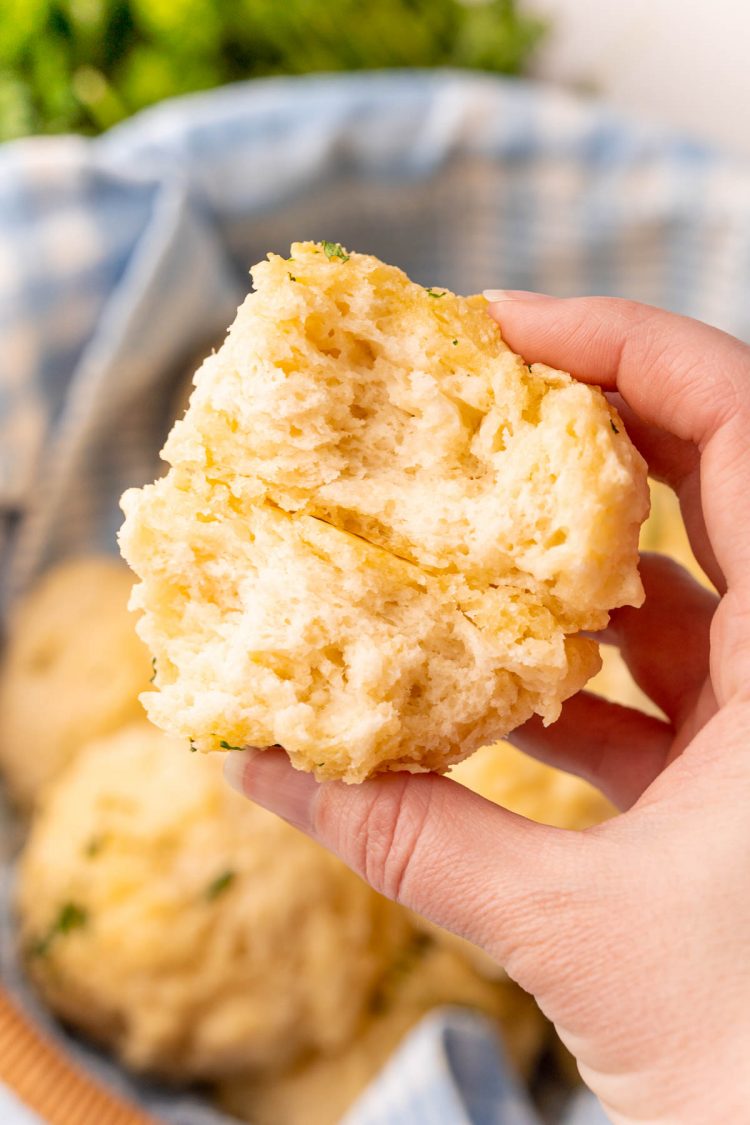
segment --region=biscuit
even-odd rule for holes
[[[143,720],[87,747],[49,791],[37,815],[21,862],[18,895],[20,937],[28,972],[47,1003],[69,1023],[113,1049],[132,1068],[182,1080],[219,1077],[256,1068],[277,1069],[311,1049],[339,1049],[356,1030],[380,978],[413,933],[406,912],[381,898],[338,860],[279,819],[251,805],[225,787],[217,758],[195,755]]]
[[[245,300],[222,348],[200,369],[187,414],[172,430],[163,454],[172,467],[163,480],[123,496],[122,552],[141,579],[132,604],[144,612],[138,629],[157,660],[156,690],[143,696],[151,721],[203,749],[282,744],[296,767],[354,783],[385,769],[442,770],[537,713],[548,722],[599,667],[596,645],[574,633],[603,627],[613,606],[641,602],[636,539],[648,506],[645,467],[603,394],[539,363],[530,368],[507,348],[482,299],[423,288],[373,257],[346,253],[335,244],[294,244],[289,261],[272,255],[252,271],[256,290]]]
[[[150,654],[134,632],[132,617],[127,608],[133,577],[118,559],[94,556],[71,559],[51,569],[16,609],[12,617],[0,674],[0,766],[9,790],[22,806],[32,806],[46,785],[56,777],[84,742],[109,732],[144,714],[137,695],[148,687],[152,671]]]
[[[489,800],[533,821],[568,830],[582,830],[602,822],[615,814],[615,808],[596,788],[586,781],[534,759],[506,743],[483,748],[469,760],[459,764],[450,771],[452,778]]]
[[[547,1036],[547,1023],[530,995],[508,980],[494,984],[482,979],[459,953],[436,944],[429,946],[416,964],[402,968],[401,979],[383,1009],[373,1014],[356,1036],[339,1051],[306,1059],[285,1073],[261,1081],[243,1076],[223,1081],[218,1092],[220,1105],[230,1114],[257,1125],[335,1125],[393,1055],[400,1042],[427,1012],[446,1005],[457,1005],[481,1012],[498,1025],[511,1063],[524,1077],[529,1077],[539,1059]]]

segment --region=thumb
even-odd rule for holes
[[[522,950],[537,949],[555,939],[571,914],[590,879],[587,873],[590,842],[581,835],[539,825],[495,805],[449,779],[432,774],[389,773],[352,787],[341,782],[317,783],[312,775],[294,770],[282,749],[232,752],[224,763],[226,780],[234,788],[311,836],[338,856],[377,891],[484,948],[515,976],[514,966]],[[520,983],[529,975],[518,964]]]

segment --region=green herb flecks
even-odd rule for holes
[[[99,855],[103,848],[104,844],[104,837],[100,835],[98,836],[93,836],[89,839],[84,848],[84,853],[85,857],[91,859]]]
[[[457,346],[458,344],[458,339],[453,339],[452,342],[453,346]]]
[[[405,978],[409,976],[434,944],[434,940],[431,935],[420,932],[415,934],[409,943],[401,949],[370,999],[369,1010],[374,1015],[381,1014],[392,1006],[395,997],[402,985]]]
[[[346,253],[341,244],[337,242],[323,241],[322,245],[325,255],[329,260],[338,259],[344,262],[349,261],[350,255]]]
[[[297,282],[297,277],[295,276],[290,272],[288,274],[289,280],[293,282]]]
[[[615,434],[619,434],[619,430],[612,419],[610,417],[610,425],[612,430]]]
[[[31,957],[43,957],[48,954],[53,944],[57,939],[85,926],[89,919],[88,910],[74,902],[67,902],[61,908],[57,916],[51,924],[46,934],[31,945],[30,952]]]
[[[229,744],[226,740],[222,739],[219,744],[222,749],[227,750],[241,751],[245,748],[240,746]]]
[[[157,670],[156,658],[152,657],[151,663],[152,667],[152,673],[149,682],[152,683],[155,681]]]
[[[196,753],[198,750],[198,748],[193,739],[189,740],[189,748],[191,753]]]
[[[212,902],[227,890],[233,882],[237,873],[230,869],[228,869],[212,880],[209,884],[204,893],[207,901]]]
[[[427,287],[426,290],[427,295],[432,298],[437,299],[444,297],[446,295],[446,291],[437,291],[431,287]]]

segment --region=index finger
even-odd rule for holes
[[[750,595],[750,435],[750,348],[738,340],[703,323],[628,301],[600,297],[561,299],[533,294],[507,293],[502,300],[490,301],[489,312],[498,323],[508,344],[528,361],[539,361],[571,372],[580,380],[617,391],[641,419],[697,446],[701,454],[701,501],[711,547],[729,586]]]

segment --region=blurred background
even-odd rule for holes
[[[546,80],[605,96],[609,102],[633,116],[645,116],[744,155],[750,154],[750,135],[743,120],[750,89],[746,47],[750,37],[750,7],[742,0],[713,0],[712,4],[666,0],[528,0],[525,10],[545,21],[549,31],[534,59],[534,72]]]
[[[525,74],[591,95],[605,95],[612,104],[632,114],[645,115],[744,154],[750,154],[750,138],[740,111],[750,92],[746,47],[750,34],[750,7],[741,0],[716,0],[711,4],[686,4],[678,0],[410,0],[381,0],[364,6],[356,0],[134,0],[5,0],[0,11],[0,139],[66,131],[95,133],[164,98],[258,76],[398,67],[456,66],[507,74]]]
[[[489,0],[479,3],[460,0],[384,0],[366,5],[357,0],[165,0],[10,0],[0,10],[0,136],[4,139],[36,132],[77,131],[91,133],[107,128],[135,111],[167,97],[261,76],[401,67],[457,66],[511,74],[522,73],[543,34],[543,21],[522,12],[516,0]]]

